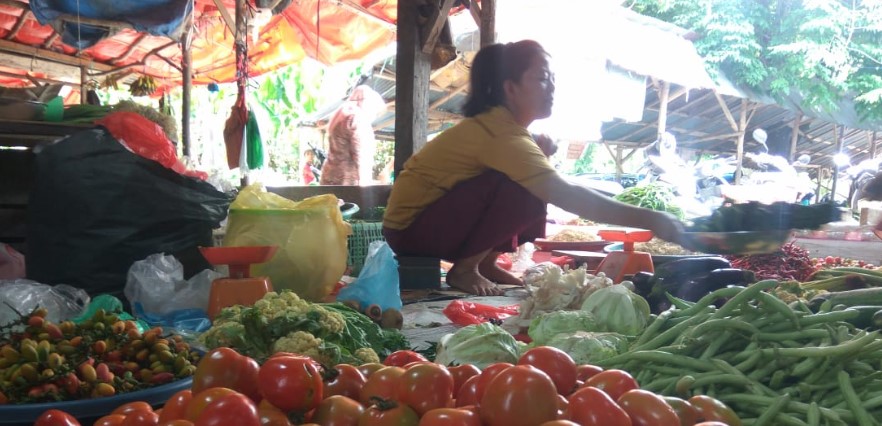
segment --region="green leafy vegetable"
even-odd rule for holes
[[[474,364],[482,369],[496,362],[503,362],[516,363],[525,344],[518,342],[509,332],[498,326],[488,322],[480,324],[465,326],[454,333],[443,336],[439,342],[435,362],[442,365]]]
[[[597,321],[592,313],[581,310],[562,310],[541,314],[532,320],[528,329],[528,333],[534,345],[544,345],[549,340],[559,334],[564,333],[570,333],[580,331],[586,332],[599,331]]]
[[[633,336],[639,334],[647,325],[651,314],[648,302],[642,297],[632,292],[622,285],[612,285],[612,286],[600,289],[592,293],[584,302],[581,309],[593,314],[602,330]]]
[[[603,360],[627,351],[629,343],[627,337],[617,333],[606,333],[574,332],[557,334],[546,342],[545,345],[555,347],[569,354],[577,364],[589,364]]]

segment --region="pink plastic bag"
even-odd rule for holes
[[[478,324],[489,321],[500,322],[505,319],[519,314],[519,305],[500,306],[500,307],[464,301],[462,300],[454,300],[442,312],[455,324],[464,326],[469,325]]]
[[[4,243],[0,243],[0,280],[12,280],[22,278],[26,276],[25,260],[24,256],[10,246]]]

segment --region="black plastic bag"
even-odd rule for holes
[[[146,159],[127,150],[101,127],[82,131],[45,148],[36,156],[37,175],[28,206],[27,255],[27,277],[48,284],[64,283],[83,288],[90,294],[108,293],[122,299],[128,269],[135,262],[155,253],[173,254],[185,265],[185,276],[189,277],[210,266],[199,254],[197,246],[212,246],[212,231],[226,217],[233,195],[218,191],[209,183],[179,174],[154,161]]]

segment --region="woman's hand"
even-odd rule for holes
[[[552,156],[558,149],[556,141],[546,134],[533,134],[533,138],[544,154],[548,157]]]
[[[665,212],[657,211],[657,219],[654,221],[651,229],[657,237],[670,242],[682,245],[684,236],[685,229],[683,223],[673,215]]]

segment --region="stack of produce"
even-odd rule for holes
[[[141,333],[134,322],[119,320],[116,314],[98,310],[91,319],[79,324],[67,320],[57,325],[46,320],[47,309],[39,308],[2,328],[3,334],[0,341],[0,404],[46,402],[110,396],[160,385],[192,375],[199,357],[179,335],[165,337],[160,327]]]
[[[882,341],[876,332],[866,332],[849,323],[861,314],[858,310],[848,309],[813,312],[804,304],[796,302],[793,308],[767,292],[780,283],[768,279],[746,287],[730,287],[715,291],[693,304],[675,300],[675,307],[658,315],[631,345],[627,352],[598,362],[603,367],[624,369],[637,372],[635,377],[645,389],[671,396],[711,395],[728,404],[750,424],[798,425],[813,424],[849,425],[874,425],[882,415],[882,357]],[[716,308],[711,304],[718,299],[729,299],[722,307]]]

